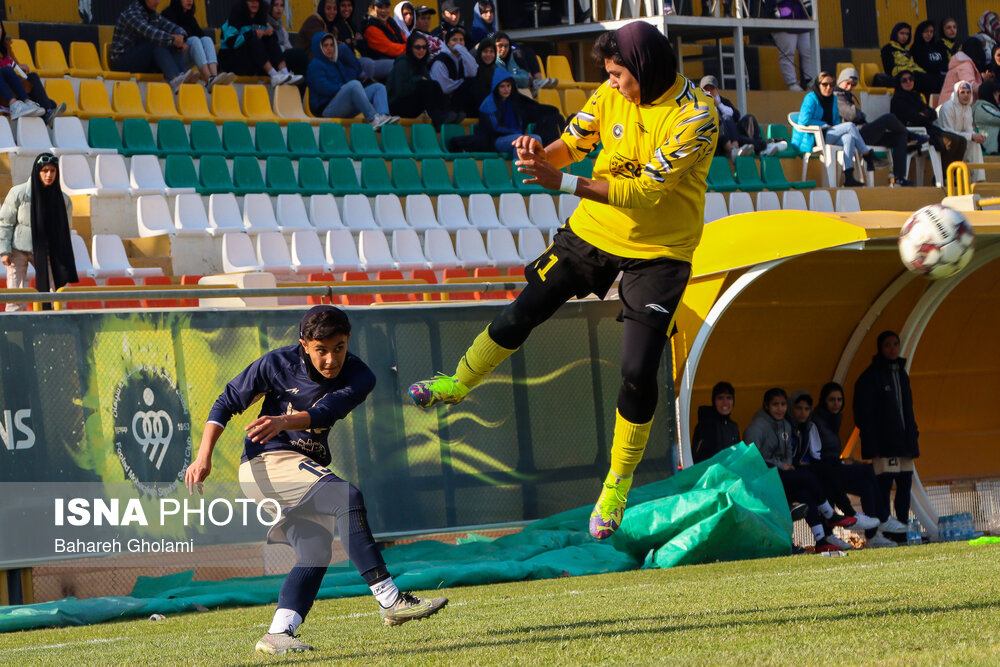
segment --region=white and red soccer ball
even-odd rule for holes
[[[972,226],[960,212],[939,204],[930,204],[912,214],[901,229],[898,241],[899,252],[904,265],[911,271],[935,279],[949,277],[958,273],[971,261],[975,237]]]

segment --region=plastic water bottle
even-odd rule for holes
[[[916,546],[922,544],[922,528],[919,522],[916,518],[911,518],[908,523],[907,542],[908,546]]]

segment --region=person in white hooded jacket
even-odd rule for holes
[[[937,108],[938,124],[942,129],[959,135],[968,140],[963,160],[968,163],[983,163],[983,157],[982,144],[986,141],[986,136],[976,132],[973,116],[973,85],[967,81],[959,81],[954,85],[952,97]],[[971,181],[975,182],[985,180],[985,170],[972,170],[970,177]]]

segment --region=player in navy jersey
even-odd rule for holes
[[[263,397],[259,418],[248,424],[239,476],[243,491],[259,502],[265,498],[276,500],[282,509],[281,519],[268,532],[268,543],[290,543],[298,557],[279,594],[278,607],[268,631],[256,644],[257,652],[277,654],[313,649],[294,635],[314,601],[331,559],[334,521],[350,559],[377,598],[383,623],[391,626],[432,615],[447,604],[447,598],[420,598],[397,590],[368,525],[362,492],[326,468],[331,459],[328,443],[329,428],[363,402],[375,385],[375,376],[361,359],[347,351],[351,325],[345,313],[331,306],[315,306],[301,320],[299,344],[281,348],[265,354],[228,383],[210,411],[196,459],[186,471],[186,484],[190,494],[210,475],[212,452],[228,421]]]

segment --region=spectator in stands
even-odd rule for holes
[[[461,10],[457,0],[444,0],[440,3],[441,17],[440,24],[432,32],[433,36],[446,42],[448,32],[454,28],[460,28],[466,30],[465,26],[461,21]]]
[[[445,41],[446,48],[434,58],[431,67],[431,78],[438,82],[447,99],[447,105],[461,116],[457,122],[470,115],[478,114],[479,105],[486,94],[480,90],[476,76],[478,69],[478,64],[465,45],[465,29],[458,27],[448,30]]]
[[[363,42],[363,36],[359,34],[359,27],[355,13],[355,5],[354,0],[339,0],[338,4],[338,12],[334,24],[335,30],[327,30],[336,35],[338,42],[347,44],[355,50],[356,55],[360,53],[360,47]]]
[[[397,3],[393,10],[393,18],[403,34],[404,38],[408,38],[409,34],[415,28],[415,12],[413,4],[407,0]]]
[[[1000,39],[1000,15],[993,11],[984,11],[976,23],[979,31],[974,37],[979,41],[982,49],[983,56],[988,59],[991,55],[994,47]]]
[[[908,144],[912,142],[919,146],[928,140],[927,135],[921,135],[909,132],[901,121],[891,113],[884,114],[869,122],[859,105],[858,100],[853,96],[853,92],[859,81],[857,71],[853,68],[845,68],[840,74],[835,92],[838,103],[838,110],[842,120],[853,123],[859,127],[861,136],[869,146],[884,146],[891,149],[893,171],[893,185],[898,187],[914,185],[906,179],[906,161]]]
[[[954,18],[948,17],[941,21],[940,27],[941,29],[941,35],[940,39],[942,43],[947,49],[950,55],[954,55],[960,48],[961,42],[958,38],[958,23]]]
[[[942,167],[945,171],[950,163],[962,159],[965,153],[967,141],[961,136],[943,129],[937,125],[938,114],[927,102],[927,98],[916,89],[912,73],[903,70],[897,78],[896,88],[891,101],[890,111],[907,126],[922,128],[929,134],[931,144],[941,155]]]
[[[296,38],[296,47],[306,53],[305,64],[308,65],[308,61],[312,56],[312,39],[317,34],[330,33],[336,36],[339,44],[347,43],[350,47],[349,41],[340,39],[338,26],[339,12],[337,0],[319,0],[314,13],[306,17],[298,31]]]
[[[967,141],[963,160],[968,163],[982,163],[983,159],[982,144],[986,141],[986,136],[976,131],[972,110],[973,98],[973,85],[967,81],[960,81],[954,85],[954,95],[947,101],[940,105],[938,109],[939,124],[943,129],[961,136]],[[970,180],[976,182],[985,180],[985,170],[971,170]]]
[[[844,394],[842,386],[835,382],[828,382],[821,390],[819,403],[810,416],[819,436],[821,457],[815,465],[819,468],[828,467],[834,474],[845,492],[859,497],[865,517],[878,518],[878,527],[864,529],[868,547],[891,547],[897,544],[879,533],[903,534],[907,527],[890,515],[889,506],[884,503],[873,468],[870,464],[849,459],[842,459],[843,445],[839,434],[843,418]],[[837,506],[846,509],[837,502]]]
[[[227,71],[240,75],[268,75],[272,86],[298,83],[304,77],[289,72],[280,45],[272,27],[267,22],[268,11],[265,3],[261,0],[236,0],[226,21],[223,25],[219,55],[220,65]]]
[[[206,88],[210,91],[215,84],[228,84],[233,82],[235,76],[228,72],[219,72],[214,37],[205,34],[199,24],[195,15],[194,0],[171,0],[170,4],[160,15],[183,29],[187,36],[186,40],[185,63],[189,68],[193,66],[197,69]],[[277,3],[285,0],[276,0]]]
[[[987,137],[982,146],[984,153],[988,155],[998,154],[998,137],[1000,137],[1000,87],[995,81],[985,81],[979,89],[978,99],[973,105],[973,118],[974,124],[978,131]]]
[[[327,118],[351,118],[360,112],[375,130],[385,124],[398,122],[400,117],[390,115],[385,86],[380,83],[371,83],[366,87],[361,84],[362,69],[348,45],[338,45],[334,36],[330,32],[313,36],[313,57],[307,70],[306,85],[309,92],[311,109],[316,116]]]
[[[980,52],[980,42],[975,38],[967,38],[962,44],[960,49],[950,60],[947,75],[939,96],[939,105],[951,99],[956,84],[961,81],[966,81],[971,84],[975,93],[983,81],[982,72],[988,69],[988,63]]]
[[[842,122],[839,114],[838,105],[834,93],[834,78],[829,72],[823,71],[818,76],[813,90],[806,94],[800,109],[798,117],[798,124],[821,127],[826,143],[844,146],[844,187],[859,187],[865,185],[852,174],[855,152],[859,152],[865,161],[867,169],[871,172],[877,166],[873,150],[867,146],[856,125],[850,122]],[[814,145],[814,137],[810,133],[794,131],[791,143],[803,152],[810,152]]]
[[[10,189],[0,209],[0,261],[6,269],[7,288],[28,288],[28,262],[35,267],[36,287],[39,292],[55,291],[60,287],[78,280],[70,233],[70,222],[72,218],[72,206],[70,198],[60,189],[58,173],[58,158],[49,153],[42,153],[35,158],[29,180]],[[6,312],[25,310],[26,304],[7,303]],[[51,303],[45,303],[43,309],[52,309]]]
[[[763,408],[758,411],[744,433],[743,440],[748,444],[754,444],[758,449],[765,463],[777,470],[789,502],[802,502],[808,506],[806,518],[815,538],[817,551],[833,551],[842,550],[829,537],[824,524],[843,527],[854,526],[856,519],[835,514],[833,508],[823,494],[819,481],[807,466],[796,467],[792,442],[792,426],[786,418],[787,406],[787,394],[782,388],[771,388],[764,394]]]
[[[304,49],[292,44],[290,36],[285,25],[285,6],[286,0],[271,0],[270,11],[267,17],[268,25],[273,29],[283,56],[290,71],[295,73],[304,75],[309,62],[310,54],[308,49]],[[321,6],[331,0],[321,0],[317,7],[317,12],[306,18],[307,23],[312,17],[319,18],[318,12]],[[301,37],[302,27],[296,38],[296,45]]]
[[[484,38],[477,46],[475,53],[475,57],[478,67],[477,76],[477,80],[480,90],[484,91],[492,91],[495,87],[493,77],[494,71],[498,68],[495,43],[492,38]],[[486,97],[491,93],[487,92]]]
[[[375,64],[374,79],[385,80],[391,71],[395,59],[404,54],[406,46],[406,38],[392,17],[389,0],[375,0],[369,7],[369,14],[363,25],[364,45],[362,49],[362,55],[372,59]]]
[[[498,32],[494,37],[497,48],[498,60],[514,77],[518,88],[526,88],[530,86],[533,96],[537,96],[537,91],[542,88],[555,88],[558,83],[558,78],[542,77],[537,58],[529,49],[519,48],[511,42],[510,38],[505,32]]]
[[[987,64],[987,70],[990,74],[990,80],[996,82],[1000,82],[1000,45],[995,45]]]
[[[499,26],[496,16],[496,9],[493,0],[480,0],[474,5],[472,25],[469,31],[469,37],[472,44],[477,45],[484,39],[493,35],[499,31]]]
[[[936,79],[925,71],[916,61],[911,51],[906,48],[911,40],[911,26],[904,22],[899,22],[893,27],[889,42],[881,48],[881,58],[884,70],[889,75],[894,78],[902,71],[910,71],[915,79],[917,89],[928,95],[937,93],[939,89],[936,85]]]
[[[758,122],[754,116],[749,114],[743,115],[734,103],[720,94],[717,77],[708,74],[701,79],[699,86],[705,93],[714,99],[720,122],[720,134],[716,150],[717,154],[729,156],[734,159],[739,156],[752,154],[755,150],[758,155],[769,156],[788,147],[786,142],[769,142],[764,139]]]
[[[812,84],[815,74],[816,66],[810,32],[805,29],[772,32],[772,37],[778,49],[779,55],[779,66],[784,82],[790,91],[803,91],[802,81],[807,89]],[[773,14],[776,18],[790,20],[807,20],[811,18],[803,0],[777,0],[774,4]],[[796,51],[798,52],[800,67],[799,71],[800,77],[796,75],[795,62]]]
[[[492,91],[482,102],[479,108],[479,125],[477,131],[483,134],[491,149],[511,157],[514,151],[513,142],[518,136],[526,135],[534,138],[544,145],[546,142],[537,134],[526,134],[526,128],[530,120],[529,105],[542,106],[517,92],[513,79],[503,68],[498,67],[494,69]]]
[[[739,426],[731,417],[735,399],[735,390],[731,384],[722,380],[712,388],[712,405],[698,407],[698,420],[693,433],[691,442],[692,458],[695,464],[710,458],[719,452],[740,442],[741,438]]]
[[[414,22],[414,31],[419,33],[424,36],[428,43],[428,49],[430,58],[434,58],[444,47],[444,42],[436,37],[432,36],[430,25],[432,16],[436,15],[436,10],[425,5],[420,5],[414,11],[415,15]]]
[[[947,74],[950,54],[946,46],[936,38],[934,25],[932,21],[926,20],[916,26],[916,35],[911,52],[916,63],[928,73],[928,85],[935,91],[939,91]]]
[[[919,431],[914,417],[911,388],[905,360],[900,357],[900,338],[894,331],[883,331],[877,338],[877,352],[871,363],[856,380],[853,404],[855,423],[859,430],[863,457],[872,461],[884,503],[888,506],[891,489],[895,483],[896,490],[894,506],[896,518],[903,524],[908,523],[914,458],[919,457]]]
[[[183,51],[187,50],[185,30],[155,12],[160,0],[133,0],[119,16],[115,26],[109,52],[109,64],[112,70],[137,73],[162,72],[175,93],[182,83],[198,80],[198,73],[184,69]]]
[[[431,60],[428,54],[428,39],[420,31],[414,31],[407,40],[406,52],[395,61],[387,83],[389,108],[391,113],[406,118],[414,118],[426,112],[437,129],[442,124],[456,121],[458,114],[447,107],[447,101],[439,83],[431,78]]]
[[[7,101],[11,120],[25,116],[41,116],[50,128],[54,119],[66,111],[65,102],[57,105],[47,95],[41,80],[28,66],[17,62],[14,58],[9,46],[10,39],[6,32],[3,22],[0,19],[0,97]],[[18,68],[23,75],[17,72]]]

